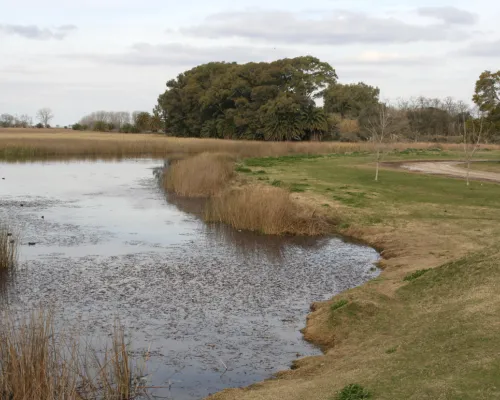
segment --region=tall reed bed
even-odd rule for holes
[[[311,207],[294,201],[288,191],[282,188],[260,185],[250,185],[239,188],[229,189],[210,199],[206,207],[205,219],[210,222],[224,222],[238,229],[256,231],[266,234],[273,234],[280,235],[284,234],[301,235],[325,235],[333,232],[336,221]]]
[[[174,162],[170,167],[166,168],[163,178],[164,182],[164,187],[168,190],[174,192],[179,195],[189,197],[206,197],[213,196],[225,187],[234,175],[234,164],[233,159],[229,154],[213,153],[202,153],[192,157]]]
[[[341,154],[353,152],[371,151],[371,144],[364,142],[352,143],[330,142],[268,142],[236,140],[187,138],[177,138],[154,134],[132,134],[81,132],[75,133],[71,132],[49,131],[42,133],[35,133],[31,130],[13,129],[0,129],[0,159],[16,161],[21,160],[60,158],[64,159],[83,158],[165,157],[173,154],[192,155],[205,152],[216,153],[228,153],[238,158],[254,157],[279,156],[297,154],[327,154],[336,153]],[[435,148],[437,143],[392,143],[390,149],[403,150],[409,147],[423,149]],[[440,147],[449,150],[461,150],[460,145],[444,144]],[[487,145],[491,148],[500,148],[500,146]]]
[[[144,372],[131,363],[122,329],[118,325],[115,330],[110,348],[104,352],[104,356],[83,346],[79,339],[70,334],[56,331],[53,314],[49,311],[36,311],[20,318],[16,317],[5,311],[0,314],[2,321],[0,328],[0,399],[14,400],[131,400],[144,393],[147,389],[139,378]]]
[[[331,233],[334,227],[334,221],[311,207],[304,204],[297,203],[288,191],[282,188],[244,183],[241,187],[234,187],[234,162],[232,156],[207,152],[175,162],[164,170],[163,182],[165,189],[187,197],[204,197],[209,199],[206,205],[204,217],[207,222],[221,222],[226,223],[238,229],[256,231],[267,234],[319,235]]]

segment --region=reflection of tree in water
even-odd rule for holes
[[[321,238],[293,236],[265,235],[248,231],[241,231],[233,228],[225,224],[215,223],[211,223],[204,226],[208,238],[213,240],[214,247],[223,243],[231,245],[244,256],[257,255],[257,254],[266,256],[269,261],[275,263],[280,263],[284,261],[286,257],[286,249],[290,247],[295,247],[307,251],[317,251],[328,244],[330,238],[326,237]],[[201,220],[207,200],[202,198],[190,198],[179,196],[173,193],[165,192],[165,197],[167,202],[177,207],[180,211],[194,215]],[[158,180],[160,185],[163,171],[161,167],[152,172]]]

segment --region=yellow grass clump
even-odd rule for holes
[[[165,189],[174,192],[179,195],[190,197],[208,197],[217,193],[226,186],[234,175],[234,165],[229,155],[214,153],[201,153],[201,154],[175,162],[170,166],[165,169],[163,180]]]
[[[123,331],[120,327],[115,328],[112,346],[102,356],[95,352],[91,352],[72,335],[56,332],[53,315],[50,311],[37,311],[19,319],[5,311],[0,314],[2,321],[0,328],[0,398],[12,400],[98,400],[103,399],[130,400],[138,397],[145,389],[137,378],[142,375],[143,371],[134,366],[128,357]]]
[[[293,200],[289,192],[282,188],[260,185],[247,185],[241,188],[230,189],[211,199],[207,205],[205,219],[210,222],[224,222],[238,229],[256,231],[266,234],[273,234],[282,235],[286,234],[299,235],[320,235],[332,233],[334,229],[334,222],[331,217],[320,214],[313,208],[299,203]]]

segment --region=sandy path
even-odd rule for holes
[[[461,178],[465,179],[466,175],[465,163],[461,161],[431,161],[427,162],[413,162],[403,163],[399,165],[400,167],[414,172],[418,172],[430,174],[435,174]],[[474,170],[470,170],[470,180],[479,180],[499,182],[500,184],[500,173],[491,172]]]

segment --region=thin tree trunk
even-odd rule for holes
[[[470,160],[468,160],[467,163],[467,172],[466,176],[467,186],[469,186],[469,182],[470,168]]]
[[[380,154],[380,150],[377,150],[377,157],[376,168],[375,181],[378,181],[379,169]]]

